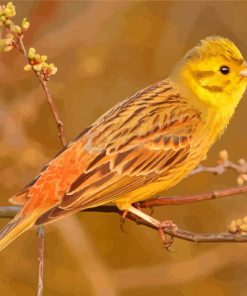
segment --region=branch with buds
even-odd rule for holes
[[[37,53],[35,48],[31,47],[27,52],[23,41],[24,37],[24,33],[29,29],[30,25],[29,21],[25,18],[22,20],[21,25],[16,25],[12,19],[16,14],[16,10],[14,5],[11,1],[5,6],[0,6],[0,24],[3,28],[4,38],[0,39],[0,49],[4,52],[8,52],[12,50],[12,49],[16,49],[23,54],[27,61],[27,63],[24,67],[24,71],[33,71],[35,75],[38,79],[45,93],[47,100],[49,104],[57,126],[58,130],[58,135],[61,143],[64,147],[66,144],[66,139],[64,133],[64,126],[62,120],[61,120],[54,100],[48,89],[47,83],[51,78],[57,71],[57,67],[52,63],[47,62],[48,57],[45,55],[41,55]]]
[[[219,152],[219,156],[218,165],[213,167],[205,167],[201,165],[199,166],[190,173],[190,175],[193,175],[197,173],[204,172],[210,172],[214,174],[219,175],[223,173],[227,170],[231,170],[235,172],[237,175],[237,184],[240,186],[244,184],[247,180],[247,163],[244,158],[239,159],[237,163],[235,163],[229,160],[229,156],[227,150],[223,150]]]

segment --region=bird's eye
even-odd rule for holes
[[[227,75],[230,71],[229,67],[227,66],[222,66],[220,67],[220,71],[223,75]]]

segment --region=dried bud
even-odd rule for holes
[[[49,64],[45,61],[47,60],[47,56],[38,54],[34,48],[30,48],[28,52],[28,58],[30,62],[30,63],[29,67],[27,64],[24,69],[24,70],[29,71],[31,66],[34,71],[39,72],[42,74],[45,80],[49,80],[50,76],[55,74],[57,71],[57,67],[52,63]]]
[[[240,230],[246,232],[247,232],[247,224],[244,224],[240,225]]]
[[[230,225],[228,227],[228,231],[232,233],[241,233],[241,235],[246,235],[247,237],[247,216],[244,217],[244,218],[231,221]]]
[[[45,62],[46,61],[48,57],[45,55],[41,55],[40,59],[41,59],[42,62]]]
[[[240,218],[236,220],[236,226],[241,226],[243,222],[241,218]]]
[[[8,2],[6,6],[5,6],[3,11],[6,16],[11,18],[12,17],[16,15],[16,10],[14,4],[12,2]]]
[[[36,72],[40,72],[42,68],[42,64],[37,64],[33,66],[33,68]]]
[[[18,25],[14,25],[12,29],[11,30],[16,33],[19,34],[23,33],[22,32],[22,30],[20,26]]]
[[[232,220],[230,224],[232,226],[236,226],[236,220]]]
[[[245,159],[241,158],[243,159],[239,159],[238,162],[240,165],[245,165],[246,163]]]
[[[54,75],[55,75],[58,69],[57,70],[57,66],[56,68],[55,66],[52,62],[51,64],[50,62],[49,67],[51,71],[51,74]]]
[[[10,26],[14,23],[10,20],[8,19],[7,19],[4,24],[4,25],[9,27]]]
[[[240,187],[241,186],[244,184],[244,180],[241,175],[237,178],[237,183]]]
[[[236,233],[237,231],[237,227],[233,225],[230,224],[228,227],[228,231],[232,233]]]
[[[13,46],[9,45],[10,46],[5,46],[3,49],[4,52],[8,52],[12,50],[13,48]]]
[[[31,47],[28,52],[28,58],[29,60],[33,60],[35,58],[36,50],[35,49]]]
[[[229,157],[227,150],[223,150],[219,152],[219,159],[223,161],[227,161]]]
[[[30,71],[32,68],[33,67],[29,64],[28,64],[24,66],[24,71]]]
[[[0,20],[3,24],[6,20],[6,17],[3,15],[0,16]]]
[[[28,18],[24,18],[22,21],[21,26],[24,31],[27,31],[30,26],[30,22],[26,19]]]
[[[38,62],[41,62],[41,59],[39,54],[35,54],[35,55],[34,59]]]
[[[4,52],[8,52],[12,50],[13,48],[13,43],[12,45],[13,37],[8,34],[8,38],[2,39],[0,39],[0,50]]]
[[[228,231],[233,233],[237,232],[237,228],[236,221],[234,220],[232,220],[228,227]]]

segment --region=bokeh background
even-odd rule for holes
[[[60,70],[49,84],[64,122],[67,137],[70,141],[83,129],[109,108],[119,101],[150,84],[168,76],[172,66],[186,51],[208,35],[217,34],[231,38],[247,58],[247,29],[246,20],[247,2],[227,1],[192,2],[104,1],[15,1],[18,13],[16,21],[28,16],[32,26],[25,36],[26,47],[34,46],[40,53],[47,54]],[[119,215],[98,213],[80,213],[46,227],[44,296],[65,295],[77,296],[106,295],[134,296],[165,295],[174,296],[209,295],[242,296],[247,295],[247,244],[195,244],[179,240],[174,241],[175,252],[165,252],[156,232],[128,221],[126,227],[127,235],[120,231]],[[38,82],[32,74],[23,71],[24,58],[14,51],[0,56],[0,186],[1,206],[8,205],[7,198],[19,190],[36,175],[39,171],[60,149],[56,128],[46,100]],[[160,219],[171,219],[182,228],[193,231],[211,232],[225,230],[230,220],[247,214],[246,196],[236,196],[219,200],[183,206],[169,206],[155,209],[154,216]],[[37,282],[37,239],[34,229],[19,238],[0,254],[0,295],[35,295]],[[216,165],[219,150],[227,149],[232,160],[247,157],[246,116],[247,100],[245,96],[225,134],[210,152],[205,164]],[[202,192],[236,185],[236,175],[228,172],[220,176],[215,176],[205,173],[188,178],[165,195]],[[7,223],[7,219],[0,219],[0,228]]]

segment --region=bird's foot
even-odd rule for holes
[[[171,249],[171,247],[173,243],[173,236],[168,235],[165,233],[165,229],[175,229],[178,227],[170,220],[166,220],[159,223],[161,224],[157,226],[157,229],[158,231],[163,244],[163,247],[168,251],[175,251]]]
[[[119,208],[123,210],[123,212],[121,220],[121,228],[123,231],[123,225],[125,221],[127,214],[130,213],[134,215],[139,218],[139,222],[140,220],[146,222],[147,222],[157,229],[162,240],[164,246],[168,251],[172,251],[171,250],[170,248],[173,242],[173,238],[172,235],[166,234],[166,230],[170,232],[172,230],[176,229],[177,227],[172,221],[168,220],[166,220],[162,222],[146,214],[137,208],[136,206],[128,205],[128,207],[123,208],[122,209],[120,205]]]
[[[120,222],[120,228],[122,231],[122,232],[126,234],[128,232],[126,232],[124,227],[126,220],[126,218],[128,214],[128,210],[124,210],[121,215]]]

